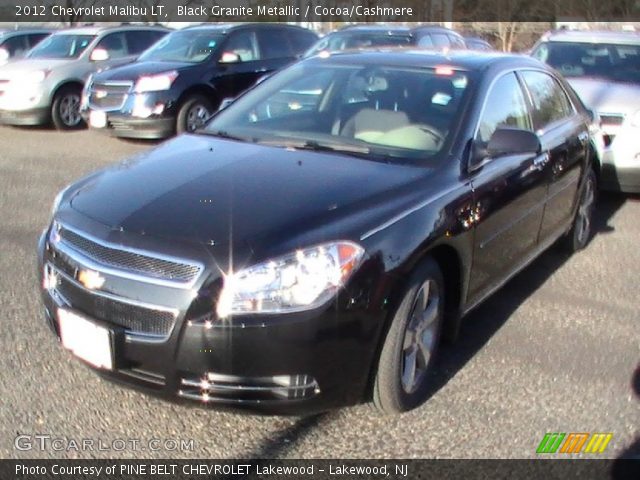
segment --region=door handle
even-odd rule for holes
[[[549,162],[550,156],[548,152],[543,153],[545,154],[540,155],[533,160],[533,167],[539,170],[543,170],[547,163]]]

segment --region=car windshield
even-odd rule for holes
[[[555,68],[566,77],[599,77],[611,81],[640,83],[640,45],[589,43],[548,42],[542,44],[533,52],[533,56],[547,63]]]
[[[177,31],[166,36],[140,56],[138,60],[147,61],[174,62],[200,63],[209,58],[219,45],[223,37],[221,34],[209,31],[197,30],[192,30],[188,31]]]
[[[439,153],[447,142],[458,120],[470,81],[469,73],[442,67],[436,69],[374,65],[328,64],[322,62],[308,61],[299,63],[277,74],[242,96],[214,117],[203,132],[224,137],[288,148],[338,151],[369,158],[384,157],[384,161],[412,161],[428,159]]]
[[[378,33],[344,33],[330,34],[320,40],[305,53],[304,58],[309,57],[326,50],[331,52],[349,49],[363,48],[381,46],[406,46],[411,44],[411,36],[408,34],[391,34],[384,32]]]
[[[41,42],[29,52],[28,58],[53,59],[67,59],[78,58],[92,42],[96,37],[91,35],[56,34],[49,37]]]

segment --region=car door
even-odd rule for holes
[[[543,170],[548,183],[548,191],[540,235],[540,242],[552,240],[563,231],[571,220],[582,168],[585,163],[589,136],[587,125],[577,112],[570,99],[558,81],[548,72],[530,70],[520,72],[528,93],[532,114],[533,125],[541,140],[542,150],[547,159]]]
[[[239,30],[231,32],[223,44],[218,57],[211,60],[216,63],[213,67],[211,81],[221,93],[222,97],[235,97],[253,85],[267,71],[261,60],[255,29],[244,28]]]
[[[544,174],[538,167],[539,158],[538,154],[516,154],[490,158],[477,170],[471,174],[471,181],[474,192],[474,205],[470,211],[461,212],[463,225],[467,222],[467,227],[475,226],[472,271],[469,288],[469,301],[474,302],[490,292],[530,257],[536,248],[539,231],[542,219],[547,186]],[[490,138],[497,128],[503,126],[532,130],[531,120],[522,85],[514,72],[509,72],[500,76],[489,89],[479,121],[474,143],[479,149],[487,145]]]

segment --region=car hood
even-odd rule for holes
[[[95,76],[95,80],[101,81],[112,80],[129,80],[133,81],[144,75],[150,75],[193,67],[193,64],[182,62],[150,62],[136,62],[103,71]]]
[[[415,193],[419,189],[406,187],[426,175],[427,169],[411,166],[394,165],[337,154],[293,150],[232,141],[199,135],[183,135],[151,151],[112,167],[84,182],[69,198],[71,208],[113,229],[167,238],[176,238],[207,244],[221,244],[243,242],[250,245],[253,241],[280,236],[285,232],[292,237],[298,233],[325,225],[350,212],[370,211],[376,204],[390,205],[400,196],[390,191],[402,188]],[[345,232],[332,232],[341,236]]]
[[[595,78],[568,78],[569,83],[580,97],[587,107],[591,108],[599,112],[628,114],[634,112],[640,108],[640,86],[628,83],[618,83]]]
[[[31,72],[41,70],[52,70],[63,65],[67,65],[76,59],[69,60],[61,59],[56,60],[48,59],[18,59],[9,62],[0,68],[0,78],[7,80],[14,79]]]

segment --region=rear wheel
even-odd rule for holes
[[[374,387],[373,400],[377,409],[384,413],[395,414],[410,410],[420,405],[426,400],[429,389],[429,374],[439,341],[443,319],[445,291],[443,277],[437,263],[431,258],[427,258],[412,275],[401,302],[395,313],[380,356]]]
[[[192,95],[184,101],[178,113],[176,129],[178,134],[192,132],[203,127],[207,119],[215,112],[211,101],[202,95]]]
[[[593,215],[595,208],[597,192],[597,183],[596,176],[592,168],[589,168],[580,194],[578,208],[575,215],[572,227],[568,234],[563,239],[563,247],[571,253],[575,252],[582,249],[587,245],[593,234]]]
[[[68,86],[60,89],[55,96],[52,105],[51,115],[52,121],[56,129],[61,130],[70,130],[82,127],[84,123],[80,112],[81,92],[81,88],[73,86]]]

